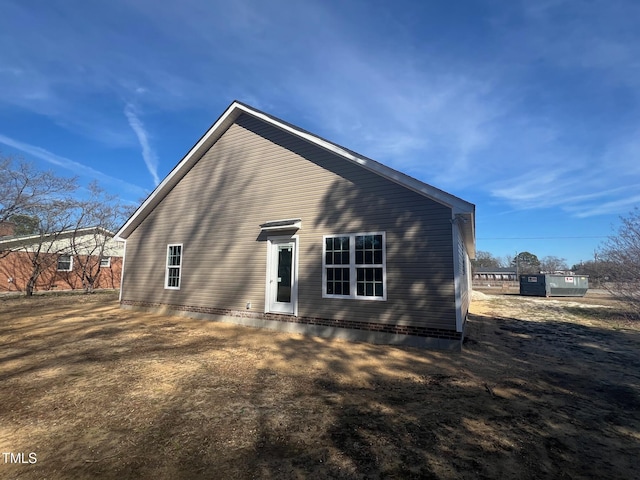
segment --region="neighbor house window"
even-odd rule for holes
[[[111,257],[101,257],[100,262],[100,267],[108,268],[110,265]]]
[[[182,244],[170,244],[167,248],[166,275],[165,282],[165,288],[170,289],[180,289],[182,258]]]
[[[323,255],[323,297],[334,298],[344,298],[386,300],[386,245],[384,232],[377,233],[355,234],[348,234],[324,236]]]
[[[73,257],[70,255],[60,255],[58,256],[57,265],[57,270],[60,271],[71,271],[73,267]]]

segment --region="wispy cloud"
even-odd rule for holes
[[[574,2],[562,0],[555,0],[544,2],[531,2],[527,0],[519,0],[525,21],[519,29],[513,33],[517,35],[513,45],[519,47],[519,55],[529,55],[544,54],[546,60],[565,68],[581,68],[585,74],[592,70],[599,71],[606,69],[606,80],[613,83],[638,85],[640,74],[638,70],[638,56],[640,52],[640,32],[637,27],[637,20],[640,14],[640,3],[633,1],[624,1],[594,0],[587,2]]]
[[[576,213],[576,217],[581,218],[587,218],[601,215],[620,214],[625,214],[632,210],[636,206],[640,203],[640,195],[635,194],[614,200],[592,205],[587,208],[583,207]],[[640,185],[637,185],[634,191],[637,191]]]
[[[157,156],[151,147],[149,141],[149,136],[137,114],[133,105],[129,103],[125,108],[124,113],[130,125],[137,137],[142,150],[142,156],[145,164],[154,181],[156,187],[160,182],[158,174],[158,160]]]
[[[293,117],[309,114],[308,128],[321,125],[319,133],[401,169],[424,170],[424,158],[430,156],[430,180],[446,183],[454,182],[459,168],[465,168],[475,152],[486,145],[494,134],[487,126],[497,110],[482,79],[477,79],[474,71],[465,72],[437,53],[435,48],[406,49],[383,42],[373,46],[366,29],[355,28],[351,21],[323,2],[311,1],[294,5],[278,2],[268,6],[256,0],[239,0],[222,12],[199,0],[188,0],[178,5],[169,3],[149,10],[150,0],[122,5],[117,8],[93,7],[93,15],[103,19],[98,28],[86,26],[84,6],[72,9],[60,6],[49,13],[45,29],[19,51],[3,60],[10,72],[3,82],[11,90],[1,100],[44,113],[69,125],[79,116],[77,98],[105,92],[123,99],[144,88],[145,100],[161,111],[210,106],[215,98],[225,106],[235,95],[257,104],[277,107],[274,113],[293,104]],[[130,103],[124,112],[143,150],[143,159],[155,181],[158,162],[149,144],[149,132]],[[28,18],[28,9],[17,3],[11,6],[13,16]],[[161,47],[172,69],[154,53]],[[232,86],[212,83],[211,78],[223,78]],[[77,128],[98,123],[94,120],[77,122]],[[108,43],[97,58],[92,50]],[[220,64],[234,66],[220,75]],[[143,28],[147,41],[136,41]],[[60,65],[52,65],[50,58],[61,58]],[[261,82],[246,81],[260,74]],[[403,26],[395,25],[396,33],[402,34]],[[42,98],[38,103],[32,100],[33,94]],[[356,2],[355,9],[368,9]],[[54,37],[59,41],[53,44],[47,40]],[[116,13],[123,8],[127,16]],[[230,47],[219,49],[221,43]]]
[[[294,3],[238,0],[223,9],[206,0],[167,2],[114,0],[110,3],[44,6],[42,27],[24,42],[16,42],[10,34],[0,38],[0,104],[52,118],[55,123],[110,145],[141,147],[144,164],[156,184],[162,166],[157,151],[168,146],[141,113],[180,117],[185,110],[210,120],[235,97],[465,198],[486,197],[515,209],[557,208],[578,217],[613,211],[636,199],[632,189],[640,180],[637,120],[640,88],[640,31],[636,26],[640,3],[629,1],[594,0],[586,3],[556,0],[477,3],[473,16],[453,15],[448,7],[401,1],[393,6],[356,0],[338,9],[335,2],[315,0]],[[19,1],[10,1],[0,27],[9,32],[29,20],[33,12]],[[86,18],[101,19],[88,25]],[[128,126],[122,120],[122,104]]]
[[[143,188],[114,177],[108,175],[93,168],[76,161],[55,154],[41,147],[19,141],[4,135],[0,133],[0,143],[56,166],[77,174],[93,179],[97,179],[111,185],[116,185],[137,196],[145,196],[149,193]]]
[[[607,164],[603,166],[591,168],[557,168],[553,171],[532,170],[518,177],[493,183],[490,187],[491,196],[510,205],[516,211],[542,209],[560,209],[577,218],[584,218],[625,212],[640,201],[640,197],[637,193],[640,187],[636,176],[620,176],[607,177]],[[618,183],[611,181],[613,177],[618,177]],[[618,186],[611,187],[612,183]]]
[[[535,208],[546,208],[563,203],[572,198],[570,192],[574,192],[573,181],[567,179],[566,172],[558,171],[541,171],[537,168],[507,181],[497,182],[491,191],[492,196],[507,202],[516,208],[524,210]]]
[[[422,66],[411,60],[412,52],[396,52],[392,55],[376,55],[355,40],[348,41],[338,38],[324,42],[321,58],[316,58],[307,69],[293,70],[283,84],[298,103],[300,112],[309,117],[309,126],[328,138],[413,175],[446,188],[454,185],[458,188],[478,180],[459,173],[468,169],[475,155],[492,143],[496,135],[494,120],[504,114],[499,85],[486,78],[474,78],[473,71],[463,72],[444,58],[432,58]],[[325,70],[328,63],[332,66],[331,72],[340,72],[335,76]],[[309,81],[309,71],[313,79]]]

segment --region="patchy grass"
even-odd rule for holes
[[[36,454],[36,464],[9,464],[0,457],[0,478],[268,478],[439,478],[448,479],[507,478],[635,478],[640,454],[640,335],[636,326],[617,318],[616,307],[607,301],[556,300],[494,295],[473,304],[465,349],[457,354],[344,342],[119,310],[115,294],[0,299],[0,448],[4,452]]]

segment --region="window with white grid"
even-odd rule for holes
[[[381,300],[386,300],[386,245],[384,232],[331,235],[325,235],[323,239],[323,298],[343,298]]]
[[[183,248],[182,244],[168,244],[167,249],[166,271],[165,278],[165,289],[180,289],[181,280],[182,258],[182,252]]]

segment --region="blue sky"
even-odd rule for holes
[[[235,98],[470,201],[477,207],[477,248],[501,257],[523,251],[566,258],[569,264],[593,258],[594,250],[640,199],[640,2],[633,0],[600,0],[351,1],[183,0],[178,1],[124,0],[96,1],[0,0],[0,153],[16,154],[63,175],[79,175],[83,184],[96,178],[105,189],[135,203],[154,188]]]

